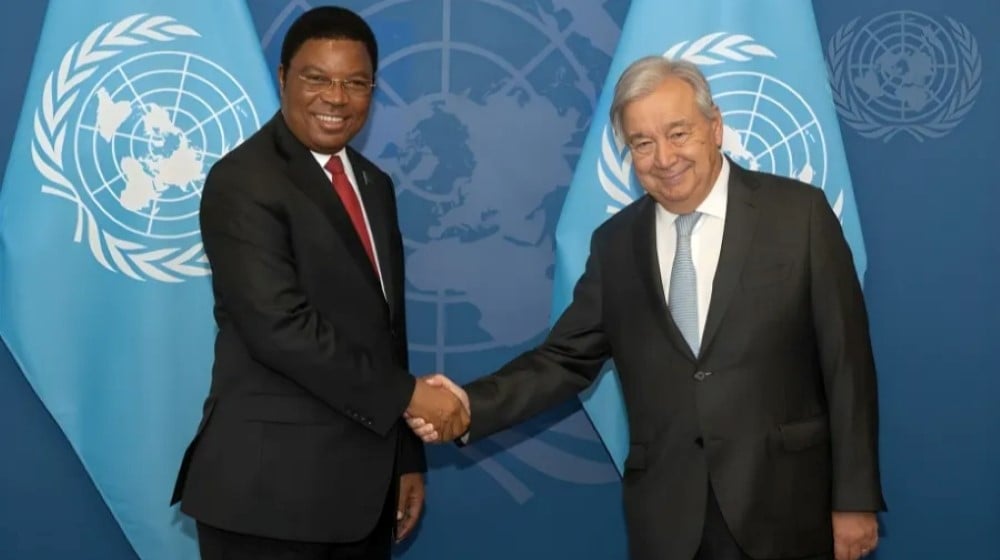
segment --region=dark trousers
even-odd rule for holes
[[[743,552],[730,531],[726,523],[713,490],[709,484],[702,539],[699,549],[693,560],[755,560]],[[786,559],[789,560],[833,560],[832,550],[830,554],[798,559]]]
[[[365,538],[357,542],[343,543],[323,543],[282,540],[231,532],[197,522],[197,529],[201,560],[390,560],[396,507],[388,497],[381,516],[372,532]],[[390,491],[388,496],[395,496],[394,492]]]
[[[389,560],[391,547],[391,529],[380,522],[373,533],[361,541],[350,543],[320,543],[292,541],[268,538],[231,532],[209,526],[199,522],[197,526],[199,546],[202,560]]]

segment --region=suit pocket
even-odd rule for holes
[[[801,451],[826,442],[830,439],[828,418],[824,415],[807,419],[790,422],[779,425],[779,430],[784,449],[791,451]]]

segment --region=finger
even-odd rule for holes
[[[445,387],[459,398],[459,395],[464,393],[460,386],[456,384],[453,380],[442,374],[438,373],[424,378],[426,382],[433,384],[434,386]],[[461,397],[459,400],[462,401]]]
[[[441,436],[443,440],[448,441],[454,440],[459,435],[458,432],[460,425],[454,421],[449,421],[446,426],[441,432]]]
[[[397,505],[396,518],[396,533],[398,536],[401,528],[400,525],[405,516],[404,511],[406,504],[406,489],[404,485],[399,494]]]
[[[416,520],[401,512],[399,512],[400,514],[396,524],[396,543],[400,542],[406,538],[410,533],[415,525]]]
[[[411,499],[404,512],[400,512],[399,520],[397,521],[396,542],[400,542],[409,536],[415,527],[419,519],[422,508],[422,500],[415,497]]]
[[[439,441],[439,435],[436,431],[429,434],[418,436],[426,443],[434,443]]]
[[[412,429],[417,429],[422,427],[426,425],[426,421],[422,418],[416,417],[411,417],[406,420],[408,426]]]
[[[848,548],[843,542],[839,540],[835,540],[834,546],[835,560],[850,560],[848,556]]]
[[[408,515],[411,522],[411,531],[413,527],[415,527],[421,516],[424,502],[424,498],[422,494],[420,495],[414,495],[412,499],[410,500],[408,508]]]
[[[457,396],[461,388],[449,378],[442,375],[438,375],[437,378],[439,378],[443,386],[447,388]]]
[[[445,378],[439,374],[434,375],[423,378],[423,381],[429,385],[436,387],[440,387],[444,385]]]
[[[436,430],[434,426],[430,424],[426,424],[426,425],[416,428],[413,430],[415,434],[421,437],[432,434],[436,432]]]

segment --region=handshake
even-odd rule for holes
[[[451,441],[462,436],[468,431],[471,418],[469,399],[464,390],[442,374],[434,374],[418,379],[408,407],[404,414],[405,420],[414,433],[426,443],[443,442]]]

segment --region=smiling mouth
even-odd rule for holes
[[[674,173],[665,174],[661,175],[661,179],[665,182],[671,184],[679,182],[684,176],[688,169],[686,166],[685,168],[681,170]]]
[[[341,116],[337,116],[320,114],[314,114],[315,119],[325,128],[337,129],[343,127],[347,119]]]

